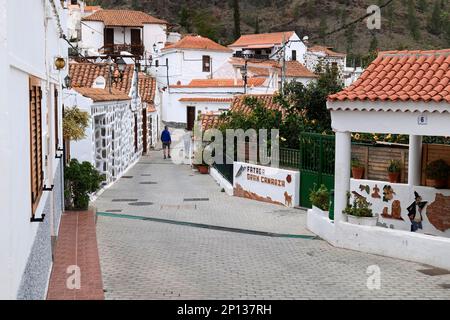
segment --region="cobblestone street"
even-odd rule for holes
[[[97,234],[105,294],[106,299],[450,299],[450,289],[444,289],[450,285],[450,275],[431,276],[418,271],[432,267],[415,263],[352,251],[334,248],[324,241],[316,239],[306,228],[306,212],[229,196],[227,196],[209,175],[201,175],[184,165],[173,165],[169,160],[163,161],[161,152],[153,152],[148,156],[144,157],[118,182],[99,197],[95,203],[99,213],[97,224]],[[369,290],[367,286],[367,267],[377,265],[381,271],[381,289]],[[259,231],[284,235],[279,237],[252,234],[241,230]],[[204,225],[240,229],[233,231],[209,229]]]

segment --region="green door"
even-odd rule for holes
[[[302,133],[300,137],[300,206],[308,208],[312,207],[309,197],[310,192],[316,184],[319,187],[322,183],[330,190],[334,189],[334,175],[335,153],[335,136],[324,135],[313,133]]]

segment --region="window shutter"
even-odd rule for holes
[[[55,153],[58,148],[59,146],[59,126],[58,107],[58,91],[55,87],[54,96],[54,113],[55,137]]]
[[[38,79],[30,78],[30,142],[31,186],[31,191],[32,211],[33,217],[43,190],[43,178],[42,147],[42,110],[41,106],[42,96],[42,91]]]

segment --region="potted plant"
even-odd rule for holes
[[[64,172],[65,186],[65,206],[67,210],[87,210],[89,205],[90,194],[99,190],[101,184],[106,178],[98,172],[89,162],[84,162],[80,163],[77,159],[72,159],[69,164],[65,168]]]
[[[444,160],[440,159],[431,162],[427,165],[425,169],[426,179],[426,185],[432,187],[438,188],[439,189],[446,188],[448,183],[449,173],[450,167]]]
[[[325,185],[323,184],[317,189],[316,183],[313,190],[312,189],[310,193],[309,198],[312,204],[314,210],[324,216],[328,217],[329,205],[330,205],[329,201],[330,195],[329,191]]]
[[[202,148],[198,150],[197,151],[194,156],[194,161],[193,166],[202,174],[209,174],[209,165],[204,161],[203,156],[203,148]]]
[[[351,164],[352,176],[354,179],[363,179],[364,175],[364,167],[360,161],[356,158],[354,158],[351,160]]]
[[[368,202],[365,198],[361,198],[355,197],[352,204],[348,203],[346,207],[342,213],[348,217],[348,222],[353,224],[369,226],[376,226],[377,222],[377,217],[374,217],[372,209],[370,208],[372,204]]]
[[[390,160],[387,169],[389,181],[391,183],[396,183],[400,182],[401,162],[402,161],[396,160]]]

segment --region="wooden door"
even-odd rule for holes
[[[104,48],[106,53],[112,53],[114,50],[114,29],[110,28],[105,28],[104,31]]]
[[[194,127],[195,119],[195,107],[191,106],[188,106],[187,109],[187,125],[186,129],[189,131],[192,131]]]

